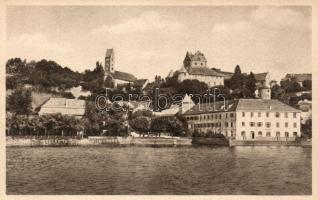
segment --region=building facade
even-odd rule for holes
[[[220,133],[229,138],[237,140],[295,140],[296,138],[301,136],[300,127],[300,111],[285,104],[277,100],[265,99],[239,99],[237,100],[232,100],[221,102],[217,102],[209,104],[198,104],[184,114],[187,120],[190,132],[194,132],[194,131],[206,133],[210,132],[215,133]]]
[[[219,73],[215,70],[208,68],[207,63],[207,61],[204,55],[204,54],[199,51],[198,51],[194,54],[187,52],[184,61],[183,60],[183,65],[180,70],[176,71],[173,76],[176,76],[178,81],[181,82],[187,79],[192,80],[197,80],[203,82],[205,82],[209,87],[216,86],[224,85],[224,78],[225,74]]]

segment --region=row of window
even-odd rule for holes
[[[263,123],[261,122],[256,122],[258,123],[252,122],[249,123],[250,127],[256,127],[254,126],[261,127],[263,126]],[[266,128],[270,128],[271,126],[271,122],[266,122],[265,124]],[[294,122],[293,124],[293,128],[297,128],[297,123]],[[278,122],[276,122],[276,127],[278,128],[280,127],[280,123]],[[289,126],[288,122],[285,122],[284,127],[288,128],[287,127]],[[242,126],[245,127],[245,122],[242,122]]]
[[[216,127],[221,127],[221,123],[203,123],[201,124],[193,124],[193,128],[206,128],[213,127],[211,128]]]
[[[279,118],[281,115],[282,114],[284,114],[284,117],[287,118],[288,118],[288,113],[284,112],[286,113],[282,113],[276,112],[275,115],[275,117]],[[256,113],[258,117],[262,117],[262,112],[256,112],[255,115],[256,117]],[[265,114],[267,118],[268,117],[270,116],[270,112],[266,112]],[[254,117],[254,112],[250,112],[250,117]],[[297,114],[298,113],[293,113],[293,118],[296,118]],[[242,112],[242,117],[245,117],[246,115],[246,113],[244,112]]]
[[[221,119],[222,117],[222,114],[212,114],[208,115],[194,116],[192,116],[186,117],[187,120],[206,120]],[[234,118],[235,116],[235,114],[233,113],[227,113],[223,114],[223,116],[226,118],[224,119],[230,118]]]
[[[222,118],[222,114],[209,114],[211,115],[206,115],[196,116],[186,117],[187,120],[205,120],[216,119],[220,119]],[[223,115],[225,119],[229,118],[233,118],[235,117],[235,113],[225,113]],[[290,113],[282,113],[276,112],[275,115],[276,118],[278,118],[282,115],[280,114],[284,115],[285,118],[288,118],[289,114]],[[265,113],[260,112],[250,112],[250,117],[254,117],[254,114],[258,116],[258,117],[262,117],[262,113],[263,114]],[[270,112],[266,112],[265,114],[268,118],[270,116]],[[247,113],[246,112],[242,112],[242,117],[245,117]],[[297,117],[297,113],[293,113],[293,118],[295,118]]]
[[[260,131],[256,134],[260,137],[264,136],[263,135],[263,132],[261,131]],[[242,137],[246,137],[246,132],[244,131],[242,131],[241,134]],[[280,137],[281,135],[281,134],[278,130],[276,133],[276,137]],[[266,132],[266,137],[271,137],[271,132]],[[285,137],[290,137],[290,136],[289,132],[285,132]],[[253,131],[250,132],[252,137],[256,136],[255,135],[255,132]],[[293,137],[296,137],[297,136],[297,132],[293,132]]]

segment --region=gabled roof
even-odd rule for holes
[[[189,74],[192,75],[198,75],[213,76],[217,76],[224,77],[224,75],[220,73],[216,72],[216,71],[206,67],[193,67],[195,68],[190,68],[188,71]]]
[[[285,79],[288,79],[295,78],[297,82],[303,82],[305,80],[312,80],[312,74],[287,74],[285,77]]]
[[[139,79],[135,81],[134,81],[133,85],[136,87],[140,87],[144,86],[144,84],[149,80],[147,79]]]
[[[149,83],[145,86],[143,90],[145,91],[149,91],[152,90],[155,85],[155,84],[156,83],[153,82]]]
[[[254,78],[255,76],[256,81],[265,81],[266,79],[267,74],[268,76],[268,72],[264,72],[266,73],[258,73],[254,74]]]
[[[125,72],[115,71],[115,72],[111,74],[114,79],[125,80],[123,81],[133,82],[137,80],[137,78],[133,75]]]
[[[47,114],[52,114],[52,110],[57,113],[72,115],[84,115],[85,111],[85,101],[83,100],[74,99],[58,98],[51,98],[43,104],[40,108],[40,113],[44,114],[48,111],[45,109],[50,109],[50,112]]]
[[[259,111],[269,111],[293,112],[298,112],[300,111],[278,100],[272,99],[240,99],[236,110],[242,111],[246,110],[247,111],[254,111],[252,110]]]
[[[268,100],[262,99],[239,99],[235,100],[221,101],[213,103],[198,104],[194,106],[184,114],[187,115],[200,114],[209,113],[227,112],[240,111],[259,111],[280,112],[300,112],[300,111],[292,107],[277,100],[272,99]]]

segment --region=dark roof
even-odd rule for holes
[[[150,82],[152,83],[148,83],[145,87],[144,90],[152,90],[152,89],[154,86],[155,85],[154,82]]]
[[[260,111],[280,111],[284,112],[288,111],[293,112],[298,112],[300,111],[278,100],[272,99],[240,99],[237,108],[237,110],[244,111],[244,110],[248,110],[253,111],[251,110]]]
[[[135,87],[141,87],[149,80],[147,79],[139,79],[135,81],[133,82],[135,83],[133,83]]]
[[[223,75],[225,79],[229,79],[235,74],[231,72],[227,72],[220,70],[222,69],[214,68],[210,68],[213,70],[217,72],[218,73],[222,74]]]
[[[198,104],[194,106],[184,114],[187,115],[200,114],[209,113],[225,112],[240,111],[268,111],[277,112],[275,111],[284,112],[300,112],[300,111],[292,107],[277,100],[272,99],[268,100],[262,99],[239,99],[235,100],[231,100],[225,101],[225,107],[223,101],[207,104],[209,103],[202,104]],[[227,110],[223,109],[227,107]]]
[[[107,49],[106,54],[105,58],[106,56],[106,58],[110,58],[113,53],[113,49]]]
[[[115,71],[116,72],[112,73],[113,78],[116,79],[122,80],[130,82],[133,82],[137,80],[137,78],[133,75],[125,72]]]
[[[258,81],[264,81],[265,80],[268,73],[269,72],[264,72],[266,73],[258,73],[254,74],[254,76],[257,82]]]
[[[229,101],[225,101],[225,107],[223,101],[219,101],[214,103],[211,103],[197,104],[183,114],[187,115],[200,114],[206,113],[209,113],[224,112],[226,107],[228,112],[232,111],[236,111],[235,110],[237,106],[238,100],[227,100]]]
[[[288,79],[295,78],[297,82],[303,82],[305,80],[312,80],[312,74],[287,74],[285,77],[285,79]]]
[[[191,60],[194,61],[202,61],[206,62],[207,61],[204,55],[204,54],[199,51],[197,51],[194,55],[190,54],[189,55]]]
[[[224,77],[224,75],[220,73],[216,72],[216,71],[206,67],[193,67],[188,70],[188,73],[191,75],[198,75],[213,76],[219,76]]]

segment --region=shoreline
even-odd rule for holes
[[[246,141],[228,140],[220,138],[173,138],[151,137],[114,137],[109,136],[105,137],[92,137],[77,139],[79,138],[60,138],[38,139],[32,138],[18,138],[6,137],[6,147],[74,147],[78,146],[89,147],[94,146],[117,147],[172,147],[211,146],[215,147],[222,146],[226,147],[245,146],[296,146],[308,148],[312,148],[312,144],[311,141]]]

